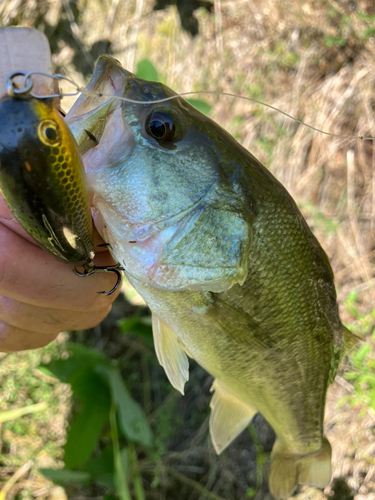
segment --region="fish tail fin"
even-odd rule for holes
[[[271,467],[269,479],[269,488],[272,495],[278,500],[284,500],[290,497],[298,484],[302,483],[320,488],[324,488],[330,481],[331,477],[331,447],[327,439],[323,438],[322,446],[318,451],[304,455],[298,455],[293,453],[285,447],[277,440],[272,451],[271,458]]]

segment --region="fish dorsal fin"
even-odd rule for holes
[[[364,336],[358,332],[353,332],[349,330],[345,327],[343,325],[343,341],[342,358],[358,343],[365,340]]]
[[[189,377],[189,362],[187,356],[180,343],[178,337],[173,329],[162,320],[159,316],[152,312],[152,328],[156,354],[159,362],[163,367],[168,378],[173,387],[174,387],[184,395],[184,386]]]
[[[251,407],[245,404],[236,396],[221,382],[215,379],[210,391],[215,391],[210,403],[211,411],[209,424],[211,439],[216,453],[219,454],[239,435],[250,422],[257,411]]]

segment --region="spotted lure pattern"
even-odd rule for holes
[[[38,99],[27,96],[18,98],[6,97],[0,100],[0,189],[12,212],[27,232],[46,250],[62,262],[84,265],[92,261],[94,254],[92,239],[91,213],[84,169],[76,143],[62,116],[56,109],[52,99]]]

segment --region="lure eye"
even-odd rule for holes
[[[38,134],[41,141],[45,144],[49,146],[58,146],[61,141],[61,134],[60,129],[56,122],[52,120],[43,120],[39,125],[38,130]]]
[[[148,117],[146,123],[146,132],[151,136],[158,141],[171,141],[175,139],[176,134],[176,130],[173,117],[171,115],[168,111],[153,111]]]

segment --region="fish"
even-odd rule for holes
[[[82,266],[91,263],[95,253],[92,241],[92,224],[90,202],[84,167],[76,142],[68,126],[55,106],[52,98],[44,99],[35,98],[28,94],[21,97],[3,97],[0,101],[0,190],[12,213],[29,235],[44,249],[61,262]]]
[[[214,377],[209,428],[214,450],[220,454],[249,424],[256,413],[260,412],[274,429],[276,439],[271,455],[269,489],[277,500],[288,499],[300,482],[323,489],[331,479],[331,446],[324,433],[323,421],[327,388],[335,378],[340,360],[360,340],[340,322],[333,274],[328,258],[287,190],[256,158],[215,122],[197,110],[162,83],[144,81],[126,70],[112,57],[103,55],[98,60],[91,80],[66,117],[81,150],[93,206],[95,226],[125,270],[126,277],[151,308],[154,343],[157,357],[172,385],[183,394],[188,375],[190,356]]]

